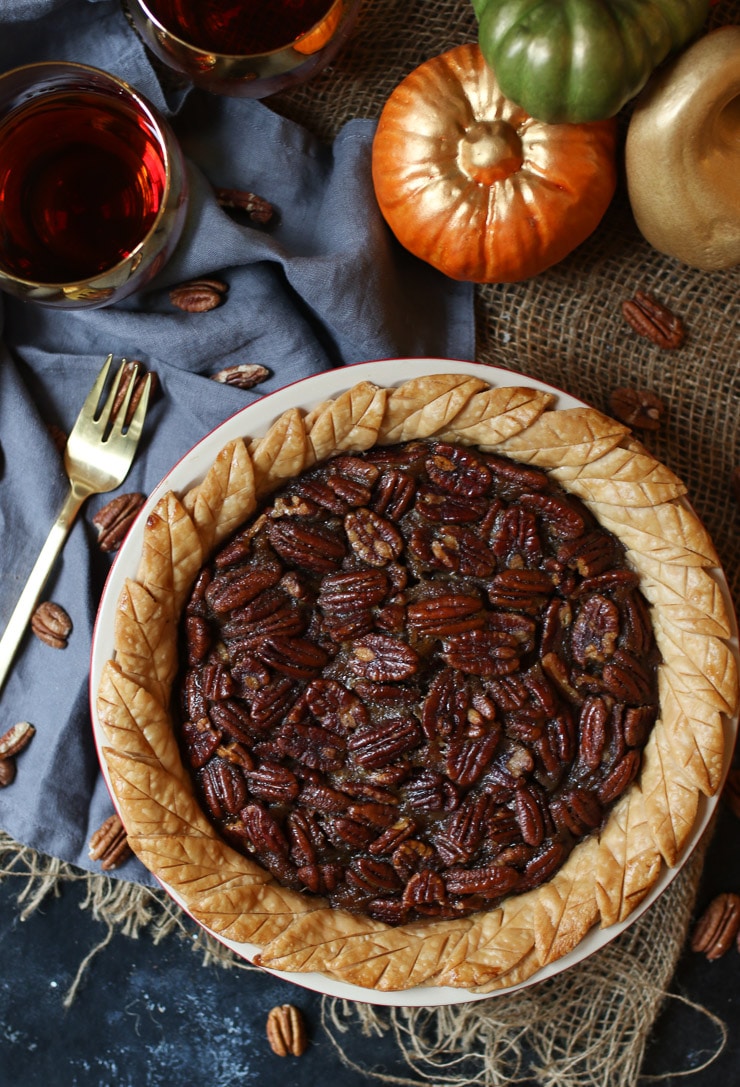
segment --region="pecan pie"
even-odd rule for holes
[[[180,736],[199,793],[219,832],[288,887],[326,896],[332,904],[394,925],[427,917],[458,917],[493,907],[505,896],[541,885],[560,867],[576,842],[602,825],[606,808],[626,790],[639,771],[640,754],[657,716],[657,652],[646,604],[620,542],[540,470],[450,442],[418,441],[353,455],[339,455],[292,480],[202,569],[185,609]]]
[[[625,426],[589,408],[556,411],[550,394],[527,388],[495,388],[466,374],[443,374],[383,389],[365,381],[309,412],[286,411],[262,438],[229,442],[201,483],[183,496],[167,493],[148,517],[141,566],[119,599],[114,658],[104,668],[96,702],[108,772],[132,848],[206,926],[221,936],[258,947],[258,962],[279,970],[314,971],[371,989],[405,989],[421,983],[487,991],[518,983],[574,948],[593,924],[623,921],[654,885],[664,864],[675,865],[695,823],[701,795],[713,795],[722,780],[726,722],[737,709],[737,671],[732,629],[711,541],[685,501],[683,484],[634,440]]]

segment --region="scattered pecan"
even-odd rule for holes
[[[150,388],[149,401],[151,402],[159,386],[157,373],[151,371],[147,371],[137,359],[123,362],[123,373],[114,400],[112,412],[114,417],[122,406],[132,378],[134,379],[134,386],[124,422],[128,424],[131,420],[143,394],[147,376],[150,380]]]
[[[66,611],[58,604],[46,601],[41,603],[36,609],[31,620],[31,628],[34,634],[43,642],[53,648],[61,649],[66,648],[69,636],[72,630],[72,623]]]
[[[245,390],[249,389],[267,379],[270,375],[270,371],[265,367],[258,364],[243,363],[230,366],[211,375],[211,380]]]
[[[67,441],[67,434],[56,424],[52,423],[47,425],[47,429],[53,443],[59,454],[63,456]]]
[[[697,922],[691,937],[690,946],[692,951],[703,953],[710,962],[720,958],[730,947],[740,931],[740,895],[735,893],[722,893],[713,898]]]
[[[626,387],[618,387],[612,391],[609,401],[612,414],[620,421],[631,427],[644,430],[654,431],[659,429],[665,410],[665,402],[656,394],[649,390]]]
[[[181,284],[171,289],[169,293],[170,300],[175,307],[185,312],[192,313],[206,312],[220,306],[225,300],[229,285],[219,279],[202,278]]]
[[[271,1048],[275,1054],[282,1057],[289,1056],[300,1056],[305,1052],[308,1043],[307,1032],[304,1017],[298,1008],[289,1003],[274,1007],[268,1014],[266,1025],[267,1038]]]
[[[118,867],[132,854],[123,825],[118,815],[114,814],[107,818],[101,826],[90,838],[88,855],[91,860],[101,862],[101,868],[106,871]]]
[[[274,212],[273,206],[266,200],[258,195],[248,191],[219,187],[215,187],[215,193],[218,204],[222,207],[246,212],[251,220],[264,224],[270,221]]]
[[[8,786],[14,781],[16,774],[16,766],[15,759],[11,757],[0,758],[0,788]]]
[[[27,745],[34,735],[36,730],[34,726],[28,722],[22,721],[12,726],[0,739],[0,758],[11,758],[20,753]]]
[[[682,320],[652,295],[642,290],[637,290],[633,298],[622,303],[622,312],[626,321],[636,332],[661,348],[667,350],[679,348],[685,341],[685,330]]]
[[[116,496],[98,511],[91,519],[98,532],[98,545],[103,552],[112,552],[117,550],[146,500],[146,496],[138,491]]]

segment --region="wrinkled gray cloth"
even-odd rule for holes
[[[159,376],[161,391],[149,413],[144,443],[121,491],[150,491],[175,462],[208,431],[264,392],[333,367],[382,357],[427,356],[474,358],[473,288],[449,281],[399,248],[384,225],[374,201],[369,171],[373,120],[350,121],[329,148],[261,102],[220,98],[190,90],[166,93],[116,0],[17,0],[0,5],[0,70],[47,58],[92,63],[128,80],[170,118],[187,157],[191,200],[184,234],[169,264],[143,292],[105,310],[61,312],[0,295],[0,530],[1,534],[0,629],[4,626],[66,493],[66,478],[47,426],[52,423],[68,432],[106,354],[139,359]],[[94,621],[110,559],[99,551],[91,518],[110,496],[89,499],[72,531],[44,595],[65,607],[75,624],[67,649],[55,650],[28,634],[0,698],[0,733],[20,719],[32,722],[38,731],[19,759],[16,782],[0,791],[0,827],[22,843],[88,869],[88,837],[113,810],[98,765],[90,724],[88,673]],[[168,287],[200,275],[218,276],[230,286],[226,304],[206,314],[183,314],[170,305]],[[217,205],[212,185],[256,191],[276,207],[275,221],[266,227],[243,225]],[[216,383],[208,377],[227,365],[256,362],[270,369],[270,378],[250,392]],[[125,878],[153,882],[138,861],[132,859],[116,873]]]

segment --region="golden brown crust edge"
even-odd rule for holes
[[[492,386],[467,374],[445,374],[414,379],[390,389],[363,382],[306,414],[294,408],[282,415],[262,439],[229,442],[201,483],[181,498],[168,493],[148,518],[141,568],[123,592],[115,635],[115,659],[105,665],[97,699],[97,716],[108,741],[103,754],[131,845],[148,868],[166,881],[196,919],[224,938],[259,945],[262,964],[284,971],[315,971],[368,989],[395,990],[421,985],[444,985],[489,991],[519,983],[573,949],[593,925],[623,921],[652,888],[664,864],[675,865],[691,833],[702,794],[713,795],[722,779],[726,718],[738,709],[738,679],[731,618],[716,576],[716,555],[706,531],[683,500],[683,483],[633,440],[626,427],[590,408],[553,410],[553,396],[530,388]],[[624,541],[653,609],[655,631],[664,660],[660,668],[661,715],[646,748],[641,775],[613,809],[602,833],[579,844],[561,870],[544,886],[505,901],[500,908],[462,920],[410,924],[396,928],[327,907],[323,900],[285,890],[258,866],[218,839],[200,808],[178,752],[169,717],[169,696],[176,666],[176,627],[186,592],[208,553],[252,513],[258,501],[286,480],[335,452],[432,436],[473,444],[545,469]]]

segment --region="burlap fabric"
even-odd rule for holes
[[[477,291],[477,359],[550,382],[608,412],[610,390],[623,385],[652,389],[664,399],[668,413],[659,433],[646,437],[652,451],[686,480],[693,504],[712,534],[737,602],[740,591],[740,553],[730,475],[739,458],[736,428],[740,389],[736,373],[740,354],[740,267],[723,273],[700,273],[654,251],[636,231],[622,176],[616,196],[599,229],[564,262],[527,283],[481,286]],[[410,1068],[408,1077],[383,1077],[387,1082],[440,1085],[536,1083],[541,1087],[631,1087],[636,1083],[649,1031],[663,1002],[688,929],[703,860],[702,845],[659,901],[621,937],[569,972],[514,994],[445,1009],[380,1009],[325,1000],[325,1027],[341,1054],[348,1031],[393,1032]],[[332,67],[305,86],[271,99],[270,106],[328,140],[352,117],[376,118],[393,87],[419,63],[455,45],[475,40],[476,26],[469,0],[365,0],[352,38]],[[164,895],[80,873],[58,862],[49,863],[0,839],[0,866],[24,877],[25,909],[31,909],[58,880],[85,879],[93,915],[134,935],[146,927],[158,938],[182,925],[176,909]],[[621,303],[639,288],[652,292],[685,320],[687,339],[681,350],[667,352],[637,336],[622,318]],[[712,9],[709,27],[737,21],[736,0],[723,0]],[[236,961],[220,947],[206,943],[207,955],[227,964]],[[629,106],[620,115],[622,136],[629,119]]]

